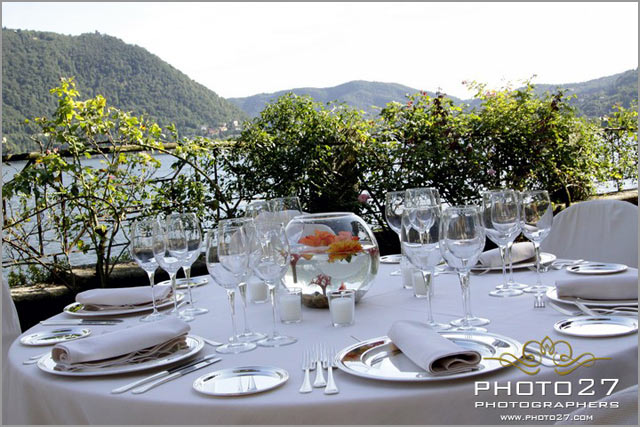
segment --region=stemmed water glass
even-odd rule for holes
[[[153,231],[155,219],[138,219],[132,224],[131,231],[131,243],[130,250],[132,257],[141,268],[147,273],[151,287],[152,300],[153,304],[153,313],[140,318],[140,321],[145,322],[158,320],[166,317],[166,314],[158,311],[156,305],[156,301],[154,289],[154,277],[158,264],[154,256],[153,247]]]
[[[176,276],[178,271],[185,261],[187,254],[187,240],[183,224],[179,217],[174,215],[170,215],[164,220],[158,217],[154,224],[153,235],[153,250],[154,256],[159,266],[169,274],[174,298],[174,309],[170,312],[185,321],[192,321],[194,317],[178,310],[176,282]]]
[[[301,204],[299,198],[296,196],[285,197],[275,198],[268,201],[268,209],[272,214],[274,223],[281,223],[286,227],[289,221],[302,213]]]
[[[402,217],[404,207],[405,191],[393,191],[385,193],[385,217],[388,225],[397,235],[400,240],[401,235]],[[401,268],[390,273],[393,276],[398,276],[402,274],[402,268],[407,261],[403,252],[403,247],[401,243],[401,261],[400,266]]]
[[[182,311],[188,315],[199,315],[207,313],[208,309],[199,307],[195,307],[192,294],[191,283],[191,267],[195,261],[199,258],[201,252],[202,242],[202,232],[200,223],[197,217],[194,213],[185,213],[181,214],[176,214],[181,220],[183,224],[187,241],[187,256],[182,266],[187,284],[189,299],[189,307]]]
[[[220,221],[220,230],[212,229],[207,232],[206,239],[205,260],[208,271],[214,282],[226,290],[231,310],[232,334],[227,343],[216,348],[217,353],[234,354],[249,351],[256,348],[255,344],[248,342],[242,342],[238,340],[235,318],[235,291],[238,286],[238,275],[224,267],[220,260],[225,260],[224,264],[228,264],[233,270],[238,271],[246,267],[248,260],[248,255],[246,251],[244,231],[241,226],[226,223]]]
[[[550,231],[553,221],[553,211],[547,190],[535,190],[522,192],[520,222],[522,231],[525,237],[531,241],[534,245],[536,260],[537,281],[535,285],[525,288],[523,292],[536,293],[544,293],[551,287],[542,285],[541,281],[540,266],[540,243],[546,238]]]
[[[266,200],[252,200],[247,206],[245,210],[245,217],[254,219],[258,218],[262,214],[269,213],[269,202]]]
[[[276,293],[276,288],[286,273],[290,260],[291,255],[288,241],[285,231],[285,226],[281,223],[273,223],[271,224],[261,224],[257,226],[257,234],[260,245],[260,252],[253,268],[257,276],[265,282],[268,286],[272,305],[272,313],[273,327],[271,335],[259,341],[258,345],[269,347],[275,347],[287,345],[295,343],[298,340],[294,337],[281,335],[276,331],[276,306],[277,302]]]
[[[517,195],[514,190],[507,189],[501,190],[488,191],[482,194],[482,221],[487,237],[497,245],[500,253],[502,268],[503,284],[495,289],[489,292],[489,295],[497,297],[508,297],[520,295],[524,292],[510,287],[507,280],[506,263],[506,254],[509,243],[512,243],[520,232],[519,215],[519,205]]]
[[[434,322],[431,304],[431,288],[435,267],[442,259],[439,247],[439,232],[441,216],[440,207],[434,196],[432,199],[416,199],[405,207],[402,215],[401,232],[401,243],[404,253],[411,264],[422,271],[426,286],[427,312],[427,324],[431,329],[440,330],[449,329],[451,325]]]
[[[486,332],[485,328],[477,327],[491,322],[487,319],[476,317],[471,315],[470,286],[470,270],[475,264],[485,245],[485,232],[482,224],[479,209],[475,206],[454,206],[446,209],[442,215],[440,235],[440,246],[441,252],[448,265],[457,271],[461,285],[464,314],[463,318],[450,322],[457,330]]]

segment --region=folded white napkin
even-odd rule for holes
[[[511,250],[512,260],[514,264],[528,260],[536,256],[533,243],[529,242],[514,243]],[[478,259],[478,265],[485,267],[498,267],[502,265],[502,261],[500,256],[499,247],[491,250],[483,252]]]
[[[136,363],[170,354],[185,345],[185,339],[190,327],[187,323],[179,319],[173,317],[139,325],[125,329],[77,340],[56,344],[52,350],[52,358],[57,364],[55,369],[64,370],[71,370],[89,367],[104,367],[128,363]]]
[[[116,288],[102,289],[102,288],[85,291],[77,294],[75,300],[79,303],[85,305],[85,309],[117,308],[118,307],[132,307],[138,305],[150,304],[152,301],[152,294],[149,286],[140,286],[136,287]],[[153,287],[153,295],[155,295],[156,302],[166,299],[171,293],[171,285],[159,285]]]
[[[453,373],[467,370],[480,362],[482,357],[478,352],[462,348],[422,323],[414,321],[395,321],[389,331],[388,336],[391,340],[410,360],[423,369],[432,373]]]
[[[635,270],[615,275],[592,276],[575,278],[556,281],[556,286],[558,297],[577,297],[586,299],[603,300],[612,300],[623,299],[638,300],[638,277],[637,270]]]

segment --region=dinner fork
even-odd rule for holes
[[[310,380],[310,371],[313,366],[313,362],[310,349],[306,349],[303,355],[303,360],[302,367],[304,371],[304,378],[303,383],[299,390],[300,393],[308,393],[312,392],[312,388]]]
[[[321,345],[317,345],[315,349],[315,354],[316,374],[314,382],[313,387],[317,388],[326,386],[326,382],[324,377],[323,368],[324,356]]]
[[[336,385],[334,379],[333,373],[333,369],[336,365],[335,360],[335,355],[336,353],[334,347],[325,347],[325,359],[327,363],[328,376],[327,377],[327,384],[323,393],[328,395],[340,393]]]
[[[536,293],[538,294],[535,294],[534,303],[534,308],[543,308],[545,307],[544,294],[540,293]]]

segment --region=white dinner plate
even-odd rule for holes
[[[557,290],[554,286],[546,292],[546,296],[551,300],[557,302],[575,305],[576,301],[588,307],[607,307],[630,306],[638,307],[638,300],[601,300],[585,299],[573,297],[558,297]]]
[[[638,322],[637,318],[626,316],[580,316],[559,321],[554,324],[554,329],[563,334],[581,337],[611,337],[630,334],[638,331]]]
[[[202,376],[195,380],[192,387],[197,391],[204,394],[216,396],[237,396],[248,395],[263,392],[277,387],[283,384],[288,380],[289,376],[287,371],[280,368],[265,366],[247,366],[215,371]]]
[[[401,261],[402,255],[400,254],[392,254],[394,255],[389,255],[381,256],[380,259],[380,263],[385,264],[399,264]]]
[[[541,251],[540,256],[542,265],[546,265],[551,263],[557,259],[556,255],[548,253],[542,252]],[[519,269],[523,269],[536,266],[535,260],[528,260],[523,262],[513,264],[512,267],[514,270]],[[478,270],[485,271],[483,270],[498,271],[502,271],[502,265],[497,266],[489,267],[482,266],[478,264],[471,269],[474,271]]]
[[[482,357],[477,369],[448,375],[434,374],[424,370],[416,365],[410,360],[385,336],[370,339],[350,346],[340,351],[336,356],[337,367],[344,372],[357,376],[372,379],[387,381],[399,381],[424,382],[448,380],[478,375],[505,368],[499,360],[490,360],[486,357],[498,357],[505,353],[522,354],[522,344],[513,339],[492,333],[488,333],[453,331],[443,331],[439,334],[464,348],[478,351]]]
[[[62,342],[70,341],[86,337],[91,334],[91,330],[86,328],[78,327],[62,327],[51,330],[38,332],[24,336],[19,340],[23,345],[38,346],[51,345]]]
[[[201,286],[206,285],[209,281],[207,276],[200,276],[198,277],[192,277],[189,282],[190,282],[192,288]],[[188,288],[188,282],[186,278],[181,278],[176,280],[176,289],[180,289],[180,290]],[[170,285],[172,281],[166,280],[155,285]]]
[[[185,359],[199,352],[204,347],[204,341],[199,336],[189,335],[186,338],[187,348],[177,350],[175,353],[161,358],[133,364],[126,364],[115,366],[100,368],[86,368],[75,371],[63,371],[55,369],[56,363],[52,358],[50,352],[38,360],[37,365],[41,370],[52,374],[66,376],[95,376],[119,374],[133,372],[160,367]]]
[[[83,310],[83,304],[75,302],[70,304],[63,309],[63,312],[72,316],[81,317],[111,316],[114,315],[124,315],[153,310],[153,304],[151,303],[130,308],[107,309],[97,310]],[[157,308],[160,309],[174,305],[173,296],[170,297],[156,303]],[[177,295],[178,304],[184,297],[183,293],[178,292]]]
[[[578,265],[570,266],[566,268],[567,271],[575,274],[592,275],[612,274],[626,271],[628,267],[624,264],[606,263],[591,262]]]

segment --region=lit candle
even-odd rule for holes
[[[285,323],[296,323],[302,321],[301,300],[301,294],[298,292],[288,292],[284,291],[279,294],[279,308],[281,321]]]
[[[250,281],[249,280],[248,285],[250,301],[255,302],[265,302],[268,298],[268,286],[264,282]]]
[[[354,321],[354,298],[350,297],[337,297],[331,300],[330,306],[330,310],[334,326],[347,325],[351,325]]]

